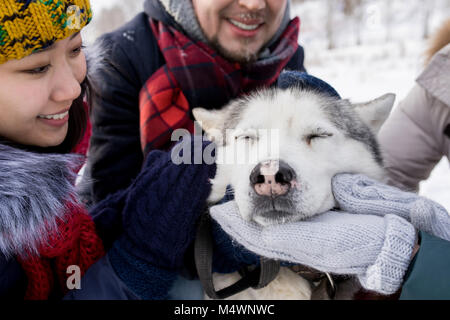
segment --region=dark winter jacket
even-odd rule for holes
[[[148,0],[145,7],[146,11],[139,14],[131,21],[116,31],[103,35],[97,42],[98,53],[93,55],[103,56],[103,66],[97,71],[97,78],[99,94],[93,106],[92,113],[93,131],[84,180],[89,181],[80,192],[87,203],[94,204],[108,195],[118,190],[126,188],[141,170],[143,159],[140,143],[139,120],[139,92],[149,77],[161,67],[165,62],[149,24],[149,16],[176,28],[180,28],[174,20],[161,6],[158,1]],[[304,70],[303,64],[304,56],[302,47],[298,45],[298,49],[285,69]]]
[[[411,263],[407,271],[400,296],[400,300],[450,300],[450,242],[423,232],[419,232],[420,248]]]

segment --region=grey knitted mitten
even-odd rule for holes
[[[397,215],[411,222],[416,228],[446,240],[450,242],[450,216],[442,206],[435,202],[413,193],[403,191],[397,188],[380,183],[363,175],[357,174],[338,174],[332,178],[332,185],[334,196],[341,209],[349,213],[366,214],[382,216],[389,214]]]
[[[230,236],[249,250],[257,254],[274,259],[303,264],[324,272],[357,276],[361,284],[364,288],[384,294],[393,294],[400,288],[406,271],[409,265],[416,235],[414,227],[404,219],[394,215],[386,215],[382,217],[371,215],[348,214],[344,212],[330,211],[314,217],[310,220],[270,226],[264,228],[253,222],[246,221],[242,219],[235,201],[231,201],[224,204],[213,206],[210,210],[211,215]]]

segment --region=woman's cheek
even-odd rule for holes
[[[86,57],[83,51],[81,51],[81,53],[76,57],[73,66],[75,76],[79,83],[83,82],[86,77],[87,71]]]

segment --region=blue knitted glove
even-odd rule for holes
[[[243,266],[258,265],[261,257],[251,252],[234,240],[224,231],[216,221],[212,220],[211,222],[211,226],[213,238],[213,272],[224,273],[231,273],[240,270]],[[234,194],[231,186],[227,186],[226,194],[222,200],[217,205],[225,203],[234,200]]]
[[[400,287],[410,262],[416,235],[413,226],[403,219],[394,215],[387,215],[383,218],[371,215],[352,214],[332,211],[321,214],[308,220],[264,227],[251,221],[244,220],[240,215],[237,204],[233,201],[210,208],[211,215],[230,236],[249,250],[265,257],[303,264],[321,271],[330,273],[356,276],[364,288],[385,294],[395,293]]]
[[[439,237],[450,242],[450,216],[446,210],[440,205],[433,201],[417,195],[417,194],[403,191],[397,188],[380,183],[361,174],[338,174],[332,178],[332,187],[335,198],[341,209],[349,213],[368,214],[382,216],[389,214],[397,215],[407,220],[418,229]]]
[[[114,244],[109,253],[109,257],[114,268],[123,281],[138,295],[147,299],[161,299],[166,297],[167,292],[177,273],[183,266],[184,255],[195,236],[197,219],[205,208],[207,198],[211,189],[210,179],[215,176],[216,166],[203,163],[199,164],[174,164],[171,159],[171,152],[153,151],[148,155],[141,172],[133,183],[128,189],[128,194],[122,214],[124,233]],[[188,149],[192,150],[200,144],[202,151],[212,142],[202,142],[200,137],[195,137],[191,140],[187,139],[181,143]],[[194,163],[194,155],[191,151],[190,160]]]
[[[240,270],[242,267],[252,265],[259,265],[260,261],[260,256],[249,251],[225,232],[216,221],[212,220],[212,231],[214,242],[213,246],[214,250],[213,257],[213,272],[226,273],[231,273]]]

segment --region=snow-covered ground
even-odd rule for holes
[[[305,64],[308,72],[328,82],[336,88],[340,95],[355,102],[369,100],[391,91],[397,95],[396,104],[404,97],[412,86],[423,65],[423,54],[427,43],[421,38],[426,11],[430,11],[429,27],[432,32],[446,18],[450,17],[450,0],[370,0],[364,1],[361,24],[356,23],[354,17],[345,16],[337,6],[333,21],[336,49],[327,50],[326,24],[327,14],[327,0],[312,0],[291,6],[292,16],[299,16],[301,20],[301,28],[299,42],[304,46],[306,55]],[[439,202],[450,211],[450,167],[447,159],[443,158],[431,174],[429,179],[421,183],[420,194]],[[95,17],[100,15],[102,10],[117,4],[127,11],[125,16],[130,17],[137,13],[143,0],[132,0],[125,2],[117,0],[91,0],[94,13],[94,20],[86,30],[88,43],[92,41],[88,34],[95,34]],[[387,5],[390,11],[389,28],[385,28],[387,24],[386,15]],[[355,45],[358,32],[361,40],[361,45]],[[133,1],[133,6],[128,5]]]

